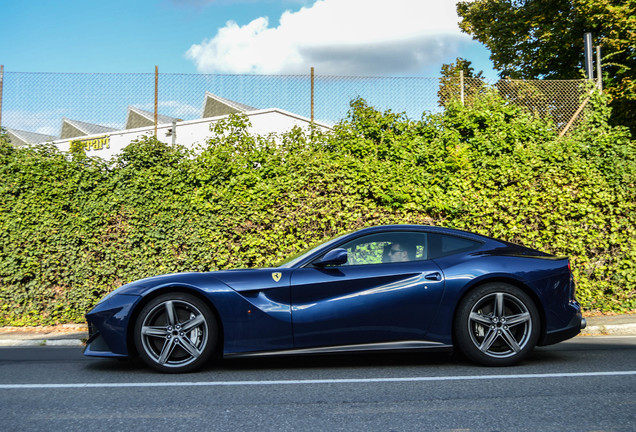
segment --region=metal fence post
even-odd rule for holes
[[[154,106],[154,136],[157,137],[157,133],[158,113],[158,66],[155,66],[155,85]]]
[[[0,129],[2,125],[2,99],[3,83],[4,69],[4,65],[0,65]]]
[[[313,126],[314,120],[314,67],[311,67],[311,84],[310,82],[311,88],[311,113],[310,115],[311,119],[311,123]]]
[[[460,70],[460,93],[462,106],[464,106],[465,102],[464,85],[464,69]]]
[[[594,71],[593,70],[593,64],[592,49],[593,51],[592,42],[592,33],[586,32],[584,35],[584,59],[586,78],[589,80],[593,80]]]
[[[597,74],[597,86],[600,92],[603,92],[602,76],[601,51],[601,48],[599,44],[597,47],[596,45],[596,52]]]

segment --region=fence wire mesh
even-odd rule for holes
[[[511,102],[524,107],[531,112],[542,118],[551,118],[554,122],[557,129],[561,130],[572,120],[578,122],[581,117],[575,117],[575,113],[582,107],[582,101],[587,92],[587,80],[501,80],[493,85],[504,98]]]
[[[314,76],[314,119],[318,122],[333,124],[346,117],[351,100],[359,97],[380,111],[404,112],[410,119],[420,119],[423,114],[440,112],[451,98],[463,99],[467,103],[486,88],[493,88],[512,103],[519,104],[539,116],[553,118],[556,128],[563,128],[578,109],[585,92],[585,80],[557,81],[500,80],[495,82],[470,78],[373,77],[323,76]],[[62,126],[65,119],[99,126],[117,131],[126,128],[129,107],[154,113],[155,95],[155,73],[43,73],[3,72],[2,127],[55,139],[62,135]],[[204,117],[204,103],[206,92],[257,109],[278,108],[307,118],[311,117],[311,75],[230,75],[208,74],[162,74],[158,78],[158,115],[183,120],[191,120]]]

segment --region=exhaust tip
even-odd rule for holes
[[[581,329],[585,329],[587,324],[586,320],[585,318],[581,318],[581,322],[580,327]]]

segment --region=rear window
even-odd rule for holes
[[[439,234],[428,234],[429,259],[433,259],[455,254],[466,252],[476,249],[482,244],[476,241],[454,236]]]

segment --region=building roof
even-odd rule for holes
[[[133,129],[141,127],[154,126],[154,112],[145,111],[135,107],[129,106],[128,109],[126,124],[125,129]],[[175,118],[163,115],[158,115],[157,120],[158,124],[163,124],[182,121],[182,119]]]
[[[63,118],[60,138],[63,139],[72,138],[90,135],[106,133],[117,130],[116,129],[100,125],[88,123],[80,121]]]
[[[226,115],[234,113],[254,111],[258,109],[247,105],[224,98],[206,91],[205,96],[203,109],[201,118],[206,118]]]
[[[37,144],[46,142],[50,142],[57,139],[57,137],[49,135],[26,131],[8,128],[5,129],[7,133],[11,144],[17,147],[26,145]]]

